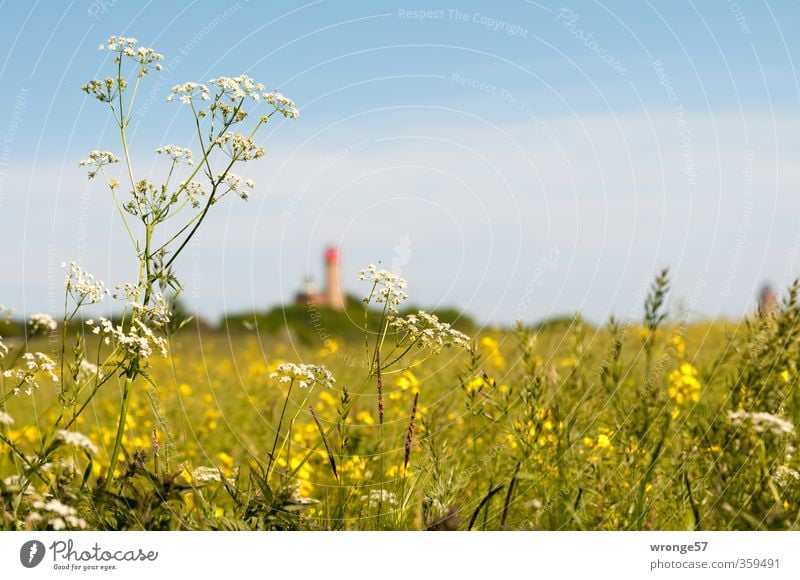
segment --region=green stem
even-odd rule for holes
[[[112,478],[117,465],[121,442],[125,429],[128,410],[132,392],[133,377],[129,376],[126,380],[123,395],[122,407],[115,439],[107,475],[102,485],[102,491],[107,488],[109,483]]]
[[[275,455],[282,425],[285,414],[291,394],[294,383],[294,380],[292,380],[289,387],[282,409],[278,425],[276,430],[275,437],[269,459],[267,470],[267,481],[269,479],[275,459]]]

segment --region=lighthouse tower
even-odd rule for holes
[[[340,281],[340,270],[339,265],[340,257],[338,248],[334,246],[329,246],[326,251],[325,257],[326,275],[325,302],[327,307],[336,310],[343,310],[345,306],[344,294],[343,294]]]

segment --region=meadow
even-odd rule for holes
[[[111,488],[104,491],[124,380],[117,376],[106,382],[72,427],[88,440],[62,441],[36,479],[10,448],[2,455],[3,528],[88,527],[94,529],[479,529],[484,530],[797,529],[799,484],[796,449],[798,308],[792,295],[780,310],[740,323],[687,323],[665,316],[666,279],[654,284],[643,320],[594,328],[577,318],[536,328],[484,329],[464,348],[446,348],[436,358],[412,349],[395,369],[381,372],[382,394],[378,390],[376,369],[362,340],[292,340],[292,334],[228,327],[227,331],[200,330],[190,323],[169,338],[169,356],[152,358],[146,371],[148,384],[133,395]],[[34,457],[49,445],[46,429],[63,418],[64,399],[55,385],[39,387],[32,397],[8,397],[5,436],[25,456]],[[291,384],[270,377],[284,362],[318,361],[337,377],[333,385],[315,384],[289,392]],[[86,353],[104,350],[83,324],[76,335]],[[48,496],[72,510],[71,521],[46,507]],[[54,343],[43,336],[31,339],[30,348],[45,350]]]

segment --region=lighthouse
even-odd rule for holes
[[[319,293],[310,276],[306,280],[304,288],[295,295],[295,304],[299,306],[305,306],[309,305],[336,310],[343,310],[345,306],[345,299],[340,280],[340,255],[337,246],[328,246],[324,254],[325,276],[325,289]]]
[[[326,251],[325,256],[326,277],[325,300],[327,307],[336,310],[342,310],[345,306],[345,302],[340,280],[340,266],[339,268],[340,257],[338,248],[334,246],[329,246]]]

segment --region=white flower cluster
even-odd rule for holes
[[[727,416],[733,425],[738,426],[749,424],[757,433],[769,432],[776,435],[784,435],[794,433],[795,427],[792,423],[781,418],[766,412],[748,412],[741,410],[729,412]]]
[[[250,98],[255,101],[259,101],[261,97],[260,92],[266,89],[264,85],[256,82],[250,77],[246,75],[242,75],[235,77],[221,77],[209,80],[209,84],[217,86],[223,94],[227,96],[232,100],[238,101],[243,99]]]
[[[381,504],[391,506],[397,505],[397,498],[394,493],[384,489],[377,490],[371,490],[369,494],[360,496],[360,501],[367,504],[370,509],[378,509]]]
[[[198,208],[200,205],[200,198],[205,196],[205,192],[201,183],[197,181],[193,180],[189,182],[185,182],[181,184],[181,189],[189,201],[190,205],[194,208]]]
[[[105,287],[104,283],[78,266],[73,260],[70,264],[62,263],[62,268],[68,268],[68,272],[65,280],[65,286],[68,292],[72,294],[76,302],[92,304],[101,302],[109,292]]]
[[[265,148],[258,146],[253,139],[246,137],[240,133],[229,131],[224,134],[215,140],[215,144],[221,148],[231,159],[235,159],[239,161],[247,161],[260,158],[266,154]]]
[[[150,305],[145,306],[135,301],[130,302],[131,309],[136,313],[139,320],[148,320],[155,328],[160,328],[167,324],[171,318],[171,310],[163,294],[159,292],[155,292],[152,296]]]
[[[113,103],[117,97],[119,91],[123,90],[127,87],[127,83],[124,77],[119,77],[115,78],[107,77],[101,80],[97,79],[91,80],[81,87],[84,92],[102,102],[109,103]]]
[[[223,478],[219,468],[214,467],[200,466],[194,469],[191,475],[193,480],[197,483],[202,483],[221,482]],[[233,472],[234,478],[226,478],[228,482],[232,482],[238,473],[238,467]]]
[[[89,179],[93,179],[101,168],[107,165],[117,163],[121,160],[111,152],[107,151],[94,150],[89,152],[86,158],[79,161],[79,166],[81,167],[88,166],[92,168],[88,173]]]
[[[164,59],[163,55],[155,52],[153,49],[139,46],[137,47],[137,39],[129,37],[117,36],[110,36],[106,42],[99,45],[98,49],[101,51],[107,50],[111,52],[116,52],[119,54],[114,58],[115,62],[120,62],[122,56],[128,57],[142,65],[142,70],[141,75],[147,74],[148,65],[155,63],[154,68],[158,71],[162,70],[162,65],[157,62]]]
[[[225,174],[218,174],[217,179],[218,183],[223,184],[228,188],[226,192],[232,192],[238,195],[245,201],[249,199],[250,193],[247,189],[254,190],[255,183],[250,179],[243,181],[242,177],[235,173],[229,172]]]
[[[171,158],[174,163],[178,164],[182,162],[192,166],[194,163],[192,157],[192,151],[189,149],[169,144],[161,147],[156,148],[155,152],[158,154],[164,154]]]
[[[29,521],[39,521],[46,519],[49,526],[54,530],[63,530],[68,527],[73,528],[83,529],[87,527],[86,521],[81,518],[77,517],[77,510],[55,499],[51,499],[47,501],[38,500],[32,503],[33,508],[41,511],[48,512],[43,516],[42,514],[35,512],[30,513],[28,517]]]
[[[80,383],[84,383],[95,378],[103,379],[104,374],[97,365],[85,359],[82,359],[77,368],[77,381]]]
[[[298,119],[299,115],[299,112],[295,105],[294,101],[286,97],[281,92],[272,92],[263,94],[264,100],[271,105],[286,118]]]
[[[14,419],[8,414],[6,412],[0,411],[0,424],[5,425],[10,425],[14,423]]]
[[[98,454],[98,447],[93,443],[89,437],[79,432],[60,429],[56,433],[56,437],[67,445],[87,451],[92,454]]]
[[[217,481],[221,481],[221,475],[219,469],[211,467],[201,466],[194,469],[192,473],[192,479],[199,483],[207,483]]]
[[[25,353],[21,356],[23,363],[23,368],[9,369],[3,371],[3,377],[18,380],[19,384],[13,390],[14,395],[19,395],[20,391],[24,391],[26,395],[31,395],[33,390],[39,388],[39,384],[36,380],[37,373],[43,373],[47,375],[54,384],[59,382],[58,376],[55,374],[56,364],[50,357],[40,352],[34,353]]]
[[[434,354],[439,352],[444,348],[455,347],[470,350],[470,337],[452,328],[450,324],[441,322],[436,315],[421,310],[416,314],[410,314],[405,317],[391,317],[388,325],[397,331],[401,343],[416,344],[421,348],[430,349]]]
[[[367,305],[373,300],[377,303],[386,303],[388,306],[388,312],[397,314],[398,310],[397,307],[405,301],[408,297],[404,290],[407,284],[406,280],[397,275],[382,269],[378,270],[374,264],[370,264],[367,268],[359,271],[359,279],[363,281],[367,281],[373,284],[373,289],[368,297],[363,300]]]
[[[297,380],[299,388],[308,388],[316,384],[329,388],[332,388],[336,381],[330,371],[323,366],[319,365],[298,364],[290,363],[281,363],[277,368],[275,372],[270,373],[269,378],[282,383],[289,383]]]
[[[180,85],[176,85],[170,90],[170,94],[167,98],[167,102],[172,102],[177,96],[182,104],[191,104],[193,100],[198,99],[205,101],[210,99],[208,86],[193,82],[187,82]]]
[[[86,324],[93,327],[92,332],[97,335],[102,335],[105,344],[114,343],[124,351],[129,359],[148,359],[153,353],[154,349],[158,349],[163,356],[167,357],[167,341],[162,337],[157,337],[141,320],[135,320],[135,325],[127,334],[121,325],[114,326],[110,320],[100,317],[98,323],[87,319]]]
[[[57,328],[57,323],[50,314],[42,313],[33,313],[30,317],[28,322],[31,332],[35,334],[41,332],[55,331]]]
[[[785,465],[780,465],[775,470],[772,476],[773,481],[783,488],[795,482],[800,481],[800,474],[797,470]]]

